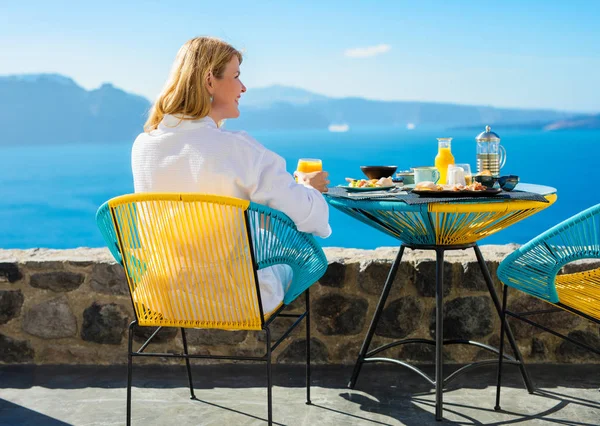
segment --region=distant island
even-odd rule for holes
[[[276,85],[264,88],[250,89],[241,97],[241,117],[227,122],[227,129],[265,130],[328,129],[338,130],[341,122],[345,130],[366,126],[381,126],[414,129],[432,127],[481,129],[487,124],[497,127],[525,128],[549,130],[572,129],[600,129],[600,115],[584,115],[561,111],[501,108],[428,102],[396,101],[381,101],[358,98],[332,98],[297,88]],[[106,143],[129,141],[141,132],[151,104],[148,99],[127,92],[108,83],[88,92],[68,77],[56,74],[0,76],[0,113],[7,124],[0,145],[75,143],[97,142]]]

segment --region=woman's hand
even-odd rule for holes
[[[305,173],[296,171],[294,174],[298,181],[298,183],[313,187],[322,193],[327,192],[328,190],[327,185],[331,182],[328,178],[328,172],[324,171],[320,171],[308,173]]]

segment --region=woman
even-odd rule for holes
[[[328,221],[328,206],[321,193],[327,191],[327,172],[297,173],[298,182],[287,172],[284,159],[266,148],[246,133],[229,131],[220,128],[222,121],[239,117],[239,100],[246,89],[239,77],[242,54],[228,44],[215,38],[199,37],[186,42],[179,51],[167,83],[152,108],[144,132],[135,139],[132,151],[132,164],[135,192],[202,192],[246,199],[284,212],[293,220],[299,230],[323,237],[329,236],[331,231]],[[286,265],[276,265],[258,271],[259,284],[264,313],[270,312],[282,302],[285,288],[291,281],[291,269]]]

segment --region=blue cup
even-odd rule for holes
[[[440,177],[440,174],[436,167],[431,166],[427,167],[417,167],[413,168],[414,174],[414,181],[416,185],[424,181],[430,181],[434,183],[437,183]]]

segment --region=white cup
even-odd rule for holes
[[[440,174],[436,167],[432,167],[427,166],[427,167],[413,167],[414,173],[414,180],[415,184],[417,184],[426,181],[430,181],[436,183],[438,183],[440,176]]]
[[[465,178],[465,173],[464,168],[453,165],[448,166],[447,178],[446,183],[450,185],[466,185]]]

